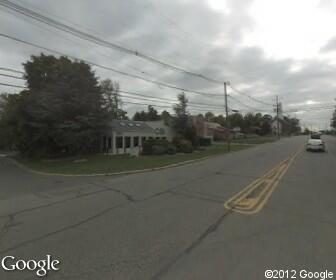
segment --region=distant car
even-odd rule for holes
[[[306,145],[306,151],[320,151],[325,152],[325,145],[323,141],[320,137],[320,135],[311,135],[311,136]]]

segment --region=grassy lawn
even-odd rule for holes
[[[227,146],[225,145],[214,145],[201,151],[196,151],[190,154],[163,155],[161,156],[141,156],[137,158],[125,155],[113,156],[107,156],[100,154],[87,156],[85,157],[86,161],[80,162],[74,162],[73,159],[62,159],[53,161],[26,159],[17,159],[18,162],[34,170],[51,173],[68,174],[81,174],[104,173],[111,173],[115,172],[135,170],[151,168],[164,166],[181,162],[219,154],[227,153]],[[237,151],[248,147],[241,145],[233,145],[231,151]]]
[[[261,144],[271,142],[273,142],[279,139],[275,136],[266,136],[264,137],[255,137],[251,138],[233,139],[232,142],[234,143],[251,144]]]

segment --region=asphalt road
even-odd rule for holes
[[[41,260],[48,254],[61,261],[59,272],[49,272],[47,279],[184,279],[262,280],[266,269],[321,271],[327,270],[336,274],[336,138],[325,137],[328,153],[310,153],[301,149],[307,138],[301,136],[282,139],[274,143],[269,143],[231,154],[220,156],[193,164],[154,172],[115,177],[60,177],[36,175],[18,168],[8,159],[0,157],[0,257],[9,256],[26,260]],[[0,279],[39,279],[32,271],[6,272],[0,268]],[[231,201],[238,194],[237,203]],[[273,169],[266,178],[262,176]]]

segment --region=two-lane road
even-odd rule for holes
[[[18,258],[39,260],[49,254],[61,261],[59,272],[49,272],[48,279],[210,279],[265,280],[264,273],[266,269],[278,269],[319,271],[328,270],[336,273],[336,138],[325,137],[328,153],[307,153],[302,149],[307,137],[300,136],[283,139],[274,143],[262,145],[238,152],[213,158],[190,165],[153,172],[116,177],[61,177],[36,175],[18,168],[6,158],[0,158],[0,257],[10,255]],[[0,268],[0,279],[37,279],[33,272],[6,272]]]

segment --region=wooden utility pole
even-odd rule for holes
[[[277,135],[280,140],[280,134],[279,119],[279,109],[278,94],[276,97],[276,108],[277,124]]]
[[[228,116],[228,109],[227,92],[227,83],[229,82],[224,82],[224,99],[225,105],[226,121],[228,129],[228,133],[227,146],[228,151],[230,151],[230,136],[231,138],[230,131],[230,124]]]

